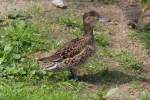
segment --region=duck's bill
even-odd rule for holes
[[[102,16],[101,15],[98,19],[99,22],[103,23],[107,23],[111,22],[111,19],[107,17]]]

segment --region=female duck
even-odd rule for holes
[[[41,69],[46,70],[52,71],[57,70],[65,69],[69,69],[72,75],[75,80],[78,80],[78,71],[79,67],[78,66],[83,63],[91,56],[95,53],[96,49],[95,50],[95,45],[93,33],[93,22],[97,19],[99,18],[99,14],[95,11],[88,11],[90,12],[86,12],[83,16],[84,32],[83,36],[80,37],[82,38],[77,38],[72,40],[69,42],[65,43],[63,47],[57,50],[54,54],[49,57],[39,59],[38,61],[39,61],[41,65]]]

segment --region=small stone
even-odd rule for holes
[[[107,100],[130,100],[130,98],[129,94],[122,90],[118,88],[113,88],[109,90],[105,96],[106,99],[107,97]]]
[[[57,7],[61,8],[65,8],[68,7],[64,4],[63,0],[53,0],[52,3],[54,5]]]

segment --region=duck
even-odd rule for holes
[[[66,43],[53,54],[47,57],[42,58],[38,59],[39,65],[40,63],[40,68],[41,70],[50,71],[59,71],[65,69],[69,70],[73,79],[78,80],[79,78],[79,66],[87,61],[87,59],[91,57],[96,51],[96,47],[94,37],[93,30],[94,26],[94,22],[98,20],[99,20],[100,15],[99,14],[97,11],[91,10],[92,11],[85,12],[83,15],[83,19],[84,31],[82,36],[78,38],[73,39],[70,41]]]

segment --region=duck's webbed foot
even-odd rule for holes
[[[71,78],[72,78],[76,81],[80,81],[81,79],[79,75],[79,69],[77,68],[70,68]]]

